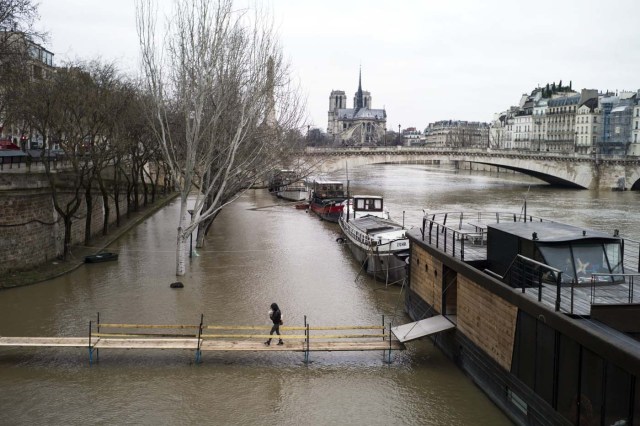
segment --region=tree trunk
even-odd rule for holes
[[[196,247],[197,248],[203,248],[205,243],[205,234],[206,236],[205,230],[206,224],[202,221],[198,226],[197,230]]]
[[[85,245],[89,245],[91,241],[91,235],[92,215],[93,203],[91,191],[91,185],[89,184],[86,190],[85,195],[86,212],[85,225],[85,230],[84,241]]]
[[[69,255],[71,238],[71,231],[72,221],[71,216],[63,215],[64,227],[64,239],[62,259],[67,261]]]
[[[215,219],[220,211],[217,211],[214,215],[200,223],[198,227],[197,239],[196,244],[196,248],[203,248],[205,244],[205,239]]]
[[[140,170],[139,174],[141,177],[141,181],[143,188],[143,205],[146,207],[148,204],[148,186],[146,181],[145,176],[144,170]]]
[[[115,188],[114,195],[115,212],[116,216],[116,226],[119,227],[120,225],[120,211],[119,200],[120,198],[119,187]]]
[[[181,200],[181,212],[177,235],[176,269],[176,276],[184,276],[186,272],[186,255],[188,236],[184,234],[184,229],[188,226],[187,219],[187,202],[186,197]]]
[[[131,218],[130,217],[130,214],[133,208],[132,205],[132,188],[130,184],[127,184],[127,190],[126,194],[127,202],[127,219]]]
[[[102,196],[103,200],[104,210],[103,231],[103,235],[107,235],[108,234],[109,222],[110,211],[109,202],[109,198],[106,192],[103,192]]]

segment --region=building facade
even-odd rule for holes
[[[55,71],[53,60],[54,54],[42,46],[36,43],[27,35],[21,32],[3,31],[0,34],[0,44],[2,52],[0,63],[7,70],[15,71],[20,77],[25,76],[29,79],[34,80],[47,79],[51,77]],[[37,148],[42,145],[42,137],[36,134],[31,134],[16,123],[6,123],[4,116],[1,121],[3,123],[0,129],[0,140],[9,141],[17,145],[23,150]],[[13,84],[6,82],[2,84]]]
[[[557,85],[535,88],[530,95],[522,95],[519,104],[495,115],[490,127],[489,149],[511,149],[521,151],[543,151],[570,154],[593,155],[640,156],[640,91],[625,91],[618,93],[600,93],[594,89],[583,89],[579,92],[573,91],[570,86]]]
[[[633,118],[632,139],[628,154],[634,156],[640,156],[640,97],[637,96],[636,103],[634,107],[633,114]]]
[[[489,124],[482,122],[472,122],[457,120],[442,120],[430,124],[425,128],[424,135],[425,144],[432,147],[449,148],[487,148],[489,144]]]

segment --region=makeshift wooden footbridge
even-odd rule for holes
[[[228,352],[233,351],[285,351],[304,352],[304,362],[309,363],[309,353],[316,351],[382,351],[386,362],[391,363],[391,352],[404,349],[403,343],[393,337],[390,324],[386,328],[383,315],[381,325],[342,326],[310,326],[305,315],[303,326],[281,326],[283,345],[277,345],[278,336],[268,334],[271,326],[240,326],[206,325],[202,314],[199,324],[165,325],[113,323],[101,323],[99,313],[96,321],[90,321],[87,337],[0,337],[0,347],[31,347],[48,348],[71,347],[88,349],[90,366],[99,360],[99,349],[194,350],[196,363],[202,362],[202,353],[206,351]],[[272,345],[265,345],[265,341],[273,337]]]

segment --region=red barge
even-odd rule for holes
[[[337,223],[344,208],[343,202],[348,199],[345,193],[343,183],[338,181],[330,181],[318,180],[313,183],[312,193],[309,205],[309,209],[320,217],[321,219]]]

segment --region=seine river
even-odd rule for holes
[[[406,351],[394,353],[392,365],[384,364],[382,352],[310,353],[310,364],[304,365],[302,352],[204,353],[202,364],[193,364],[194,351],[101,351],[99,364],[89,367],[86,349],[0,349],[0,424],[119,424],[322,425],[326,424],[407,425],[502,425],[510,422],[463,373],[426,340],[409,343]],[[226,209],[216,221],[205,247],[191,260],[182,290],[170,290],[169,283],[175,280],[174,234],[177,221],[177,204],[173,202],[109,247],[120,255],[118,262],[87,265],[64,277],[41,284],[0,292],[0,336],[86,336],[89,321],[100,311],[102,322],[197,324],[202,313],[207,324],[268,325],[267,312],[272,301],[281,305],[286,325],[301,325],[305,314],[311,325],[380,324],[382,315],[396,323],[406,322],[399,288],[385,286],[359,274],[359,267],[345,247],[336,244],[340,229],[269,195],[265,190],[251,190]],[[445,166],[385,165],[349,169],[352,193],[383,194],[393,217],[409,226],[419,226],[424,211],[497,210],[521,211],[525,196],[528,202],[528,213],[608,231],[616,230],[640,240],[640,215],[636,215],[639,194],[634,192],[584,191],[549,188],[543,183],[516,174],[458,171]],[[346,180],[345,172],[328,177]]]

